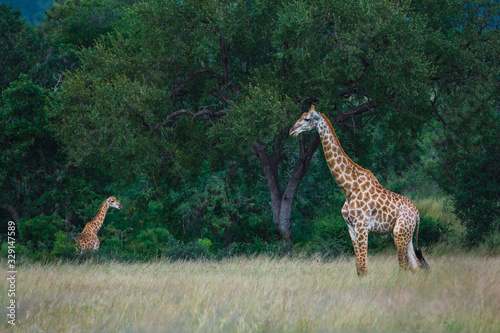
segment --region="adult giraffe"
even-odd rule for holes
[[[323,114],[316,112],[314,103],[308,112],[303,114],[297,121],[290,131],[290,135],[297,135],[303,132],[316,129],[320,135],[326,160],[332,175],[346,196],[346,200],[342,208],[342,215],[348,227],[350,236],[355,250],[357,272],[360,276],[367,272],[367,259],[368,233],[385,234],[392,233],[398,254],[400,268],[409,268],[416,270],[429,267],[422,255],[421,251],[413,248],[412,237],[416,227],[416,245],[418,240],[419,211],[408,198],[385,189],[371,172],[354,163],[345,153],[328,118]]]
[[[80,253],[84,253],[82,252],[89,249],[96,250],[99,248],[100,242],[97,236],[97,234],[101,227],[104,221],[107,212],[110,207],[116,208],[120,210],[122,209],[122,205],[112,196],[103,202],[100,209],[98,213],[93,220],[89,222],[85,225],[84,229],[80,235],[76,239],[76,243],[79,247],[81,251]]]

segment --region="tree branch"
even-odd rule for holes
[[[365,103],[356,107],[352,108],[349,110],[334,117],[334,121],[336,124],[340,124],[356,116],[360,115],[373,109],[373,101],[369,101]]]
[[[153,130],[156,130],[161,127],[166,125],[173,120],[183,115],[187,114],[194,118],[200,118],[205,116],[209,118],[220,117],[224,116],[232,111],[231,109],[224,109],[217,111],[213,111],[208,109],[204,109],[199,111],[195,113],[189,111],[185,109],[182,109],[169,114],[161,124],[158,124],[153,127]]]

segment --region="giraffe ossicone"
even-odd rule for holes
[[[357,271],[360,276],[367,272],[367,261],[368,233],[385,234],[392,234],[397,250],[400,267],[415,270],[429,267],[419,250],[413,247],[413,234],[416,228],[415,246],[418,241],[419,212],[415,206],[408,198],[385,189],[371,172],[354,163],[345,153],[335,132],[328,118],[315,110],[314,103],[308,112],[303,114],[297,121],[290,131],[290,135],[297,135],[303,132],[315,129],[319,133],[323,147],[325,157],[332,175],[344,193],[346,197],[341,213],[348,227],[355,253]]]
[[[103,202],[99,211],[92,221],[88,222],[85,226],[82,232],[76,239],[76,244],[81,251],[82,254],[84,250],[96,250],[99,248],[100,242],[97,236],[97,234],[101,227],[104,221],[107,211],[111,207],[121,210],[123,206],[112,196],[111,196]]]

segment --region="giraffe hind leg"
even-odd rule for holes
[[[417,256],[414,250],[413,243],[411,239],[408,245],[407,254],[409,261],[409,268],[413,270],[418,270],[420,267],[419,261]]]
[[[412,263],[409,255],[410,249],[411,236],[413,230],[410,231],[408,226],[404,226],[400,224],[395,227],[394,232],[394,241],[396,246],[398,257],[399,264],[400,268],[404,269],[408,269]],[[411,244],[411,251],[413,254],[413,247]]]

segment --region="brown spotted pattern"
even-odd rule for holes
[[[314,105],[312,105],[310,111],[303,114],[290,131],[291,136],[309,130],[316,129],[320,135],[326,160],[332,175],[346,196],[346,200],[342,208],[342,215],[348,227],[355,252],[357,272],[361,275],[367,273],[367,257],[368,233],[385,234],[392,234],[397,250],[400,267],[418,270],[421,265],[415,254],[412,242],[412,235],[419,222],[419,212],[412,202],[406,197],[392,192],[383,187],[371,172],[362,168],[351,160],[344,152],[330,122],[326,116],[315,111]]]
[[[85,250],[90,250],[88,249],[96,250],[99,248],[100,242],[97,236],[97,234],[101,227],[104,221],[107,212],[110,207],[116,208],[120,210],[122,209],[122,205],[112,196],[103,202],[100,209],[98,213],[93,220],[89,222],[85,225],[84,229],[80,235],[76,238],[76,242],[77,246],[81,249],[81,253]]]

